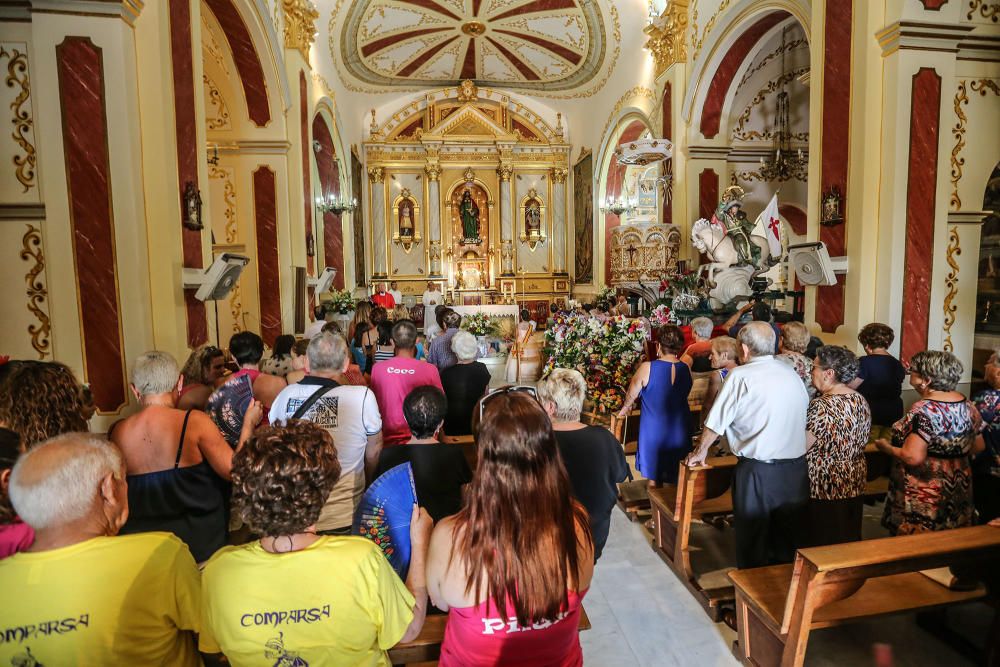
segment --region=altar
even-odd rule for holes
[[[464,316],[468,314],[481,313],[489,317],[513,317],[516,326],[519,316],[519,309],[517,305],[513,304],[498,304],[494,305],[490,305],[460,306],[462,305],[451,306],[451,309]]]

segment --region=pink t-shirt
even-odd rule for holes
[[[14,522],[10,524],[0,525],[0,559],[6,558],[26,549],[32,545],[34,541],[34,533],[32,528],[15,517]]]
[[[427,362],[404,357],[394,358],[378,362],[373,366],[370,387],[376,398],[382,418],[383,436],[383,444],[388,446],[407,443],[410,439],[411,433],[403,415],[403,401],[412,390],[420,386],[431,385],[443,390],[438,370],[435,366]]]
[[[508,605],[506,618],[501,617],[491,599],[474,607],[450,609],[441,650],[439,665],[443,667],[478,665],[532,667],[577,667],[583,664],[578,628],[584,590],[581,594],[572,591],[568,592],[568,608],[554,621],[546,621],[524,628],[518,626],[513,609]]]

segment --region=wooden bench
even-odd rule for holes
[[[423,627],[417,638],[410,642],[399,643],[388,651],[390,662],[394,665],[409,665],[413,667],[423,664],[436,665],[438,660],[448,618],[447,614],[436,614],[427,616]],[[577,631],[589,630],[592,626],[584,608],[582,607]]]
[[[1000,575],[996,566],[1000,559],[1000,528],[979,526],[953,530],[802,549],[798,551],[794,565],[782,565],[734,571],[728,574],[736,589],[738,638],[732,649],[744,665],[795,667],[803,664],[810,631],[895,613],[933,608],[985,598],[988,590],[995,596]],[[963,574],[974,573],[986,583],[968,591],[951,590],[923,575],[920,570],[947,567],[962,567]],[[991,640],[995,650],[1000,641],[995,622]]]
[[[440,434],[438,440],[443,444],[456,444],[460,445],[471,470],[475,471],[478,460],[478,449],[473,435],[451,436]]]

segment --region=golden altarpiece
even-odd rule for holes
[[[478,87],[467,81],[456,87],[431,92],[403,107],[380,124],[373,109],[368,141],[363,143],[367,174],[366,221],[372,250],[369,266],[372,281],[396,280],[405,297],[418,301],[428,281],[435,281],[457,306],[517,302],[537,306],[557,298],[564,299],[570,287],[567,269],[569,147],[558,115],[555,127],[506,92]]]

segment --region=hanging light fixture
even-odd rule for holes
[[[787,74],[785,65],[787,26],[782,30],[781,57],[781,92],[777,95],[775,113],[775,151],[769,159],[760,158],[760,173],[764,181],[786,181],[792,178],[804,178],[807,172],[808,159],[800,148],[793,154],[791,146],[790,109],[789,96],[786,89]]]
[[[601,213],[612,213],[620,218],[624,213],[633,214],[637,209],[637,203],[634,198],[629,198],[626,192],[615,197],[609,194],[606,198],[605,203],[600,207]],[[624,190],[624,182],[625,168],[620,172],[619,191]],[[616,162],[621,166],[616,152]]]
[[[323,213],[330,212],[338,215],[347,212],[352,212],[356,210],[357,206],[357,198],[349,198],[339,196],[335,197],[331,194],[323,197],[318,197],[316,203],[318,209]]]

